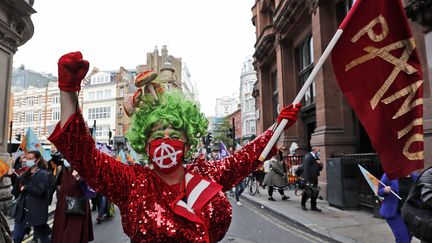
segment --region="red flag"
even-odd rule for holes
[[[384,170],[391,179],[404,176],[417,169],[423,168],[423,80],[421,67],[415,47],[415,43],[400,0],[358,0],[355,4],[338,30],[343,32],[332,53],[332,60],[336,77],[340,87],[357,116],[365,128],[380,159]]]

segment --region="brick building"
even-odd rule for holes
[[[289,0],[285,1],[277,0],[256,0],[252,10],[252,22],[256,27],[255,60],[254,65],[257,72],[258,80],[254,87],[253,94],[256,98],[257,116],[257,134],[260,134],[272,124],[277,115],[277,109],[290,104],[293,100],[336,31],[337,28],[354,2],[350,0],[325,1],[313,0],[299,1]],[[280,145],[288,148],[292,141],[298,142],[301,151],[305,152],[312,146],[320,146],[323,160],[336,154],[347,153],[361,153],[374,152],[368,137],[359,121],[346,101],[336,81],[331,60],[327,60],[302,101],[303,107],[297,123],[285,132],[279,141]],[[411,22],[412,29],[424,74],[424,117],[425,163],[430,165],[432,154],[432,109],[425,109],[432,106],[431,91],[431,82],[432,52],[426,50],[432,48],[432,34],[423,34],[422,27],[415,22]],[[324,187],[327,180],[324,170],[320,178],[320,182]]]

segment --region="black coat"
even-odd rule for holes
[[[35,226],[39,225],[46,224],[48,219],[48,186],[47,171],[43,169],[39,169],[33,174],[25,176],[20,176],[20,185],[22,185],[26,188],[20,194],[20,199],[18,203],[17,212],[15,219],[16,222],[24,222],[26,226]]]
[[[303,167],[304,171],[303,172],[302,177],[308,181],[314,184],[318,184],[318,178],[323,167],[315,161],[317,160],[311,153],[307,153],[303,160]]]

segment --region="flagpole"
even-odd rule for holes
[[[309,87],[312,83],[328,57],[339,39],[343,33],[343,29],[338,29],[323,53],[306,81],[292,103],[292,104],[296,104],[300,102],[306,93]],[[285,127],[288,123],[288,119],[283,119],[278,126],[275,131],[273,135],[267,145],[264,149],[259,158],[260,161],[263,162],[274,145],[282,133]]]
[[[403,199],[392,190],[389,191],[400,200],[401,200]],[[387,186],[389,186],[385,184],[379,180],[378,181],[381,185],[385,187]]]

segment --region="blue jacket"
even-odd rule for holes
[[[398,212],[398,208],[399,200],[393,193],[385,193],[384,190],[384,186],[380,184],[379,183],[378,195],[385,198],[384,199],[383,204],[382,204],[380,209],[380,213],[385,219],[389,219],[394,217],[396,216]],[[393,192],[394,192],[399,195],[399,188],[398,179],[390,180],[387,175],[388,174],[384,174],[380,181],[384,183],[384,184],[390,186]],[[412,177],[414,183],[417,181],[418,175],[417,173],[411,173],[411,177]]]

